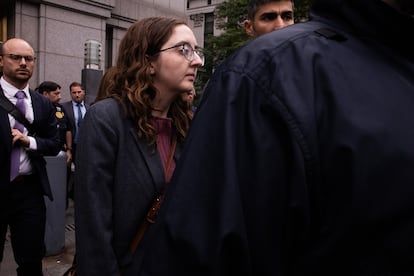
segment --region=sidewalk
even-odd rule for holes
[[[74,214],[73,201],[69,199],[69,205],[66,211],[65,243],[65,245],[60,254],[52,256],[45,257],[43,260],[43,270],[44,276],[60,276],[69,268],[72,263],[75,250],[75,235]],[[14,261],[12,250],[10,242],[9,232],[6,237],[3,262],[1,263],[0,270],[0,276],[16,276],[16,265]]]

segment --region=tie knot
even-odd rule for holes
[[[16,98],[20,99],[24,99],[25,95],[26,94],[22,91],[17,91],[17,93],[15,95]]]

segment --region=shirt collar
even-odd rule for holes
[[[78,103],[72,100],[72,105],[75,107],[77,107]],[[84,102],[83,100],[80,104],[81,108],[82,107],[84,106]]]
[[[17,92],[18,91],[23,91],[25,94],[25,98],[29,98],[30,93],[29,92],[29,85],[25,85],[27,86],[23,89],[18,89],[11,84],[6,81],[2,76],[0,79],[0,84],[3,89],[4,92],[8,98],[15,97],[15,95]]]

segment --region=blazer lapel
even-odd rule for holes
[[[3,146],[6,148],[6,152],[9,154],[11,151],[12,145],[12,141],[11,128],[7,111],[0,107],[0,135]],[[1,87],[0,88],[0,93],[4,93]]]
[[[33,92],[31,89],[29,92],[31,98],[33,110],[33,114],[34,118],[32,124],[35,124],[38,114],[42,109],[41,107],[41,103],[39,102],[37,97],[33,94],[38,92]]]
[[[74,114],[73,110],[72,101],[68,101],[70,102],[66,102],[64,106],[65,110],[68,114],[66,115],[69,117],[70,121],[74,123]]]
[[[144,160],[152,176],[156,191],[160,192],[164,185],[165,181],[164,171],[159,154],[153,153],[148,146],[147,142],[142,140],[143,139],[138,139],[135,128],[130,128],[130,133],[133,137],[139,149],[142,154]]]

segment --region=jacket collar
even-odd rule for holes
[[[311,11],[311,18],[321,16],[333,21],[340,25],[348,31],[359,37],[376,41],[394,50],[409,59],[414,61],[414,42],[410,38],[414,29],[414,17],[401,13],[387,4],[380,0],[314,0],[314,5]]]

